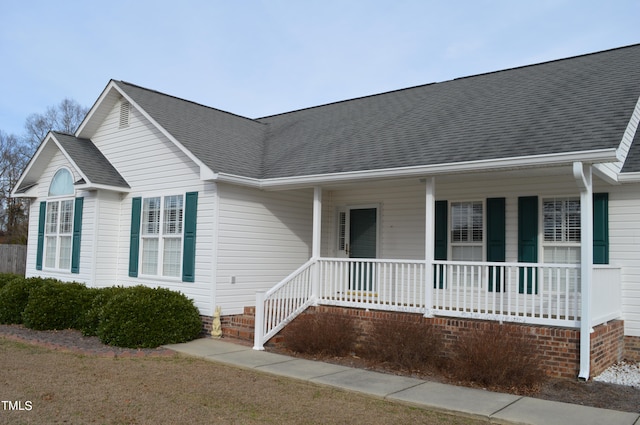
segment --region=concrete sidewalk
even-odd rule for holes
[[[263,351],[256,351],[250,347],[224,341],[205,338],[182,344],[167,345],[166,348],[185,354],[225,364],[352,391],[437,411],[481,419],[500,424],[563,425],[602,425],[640,425],[640,414],[603,409],[544,400],[450,385],[358,369],[316,361],[295,358]]]

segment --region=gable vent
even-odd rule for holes
[[[125,128],[129,126],[130,110],[130,103],[127,101],[122,100],[120,107],[119,128]]]

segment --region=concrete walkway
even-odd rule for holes
[[[348,390],[441,412],[480,419],[499,424],[564,425],[580,424],[585,425],[640,425],[640,414],[609,410],[473,389],[358,369],[316,361],[295,358],[263,351],[256,351],[250,347],[224,341],[205,338],[182,344],[167,345],[166,348],[185,354],[220,363]]]

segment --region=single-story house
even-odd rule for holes
[[[74,135],[50,132],[43,140],[11,194],[31,199],[27,274],[82,282],[95,287],[144,284],[178,290],[192,298],[206,320],[220,307],[224,318],[242,315],[246,307],[256,308],[256,350],[298,314],[311,306],[423,315],[446,327],[477,320],[511,322],[551,335],[570,335],[558,344],[573,353],[569,370],[584,378],[624,355],[640,354],[640,44],[595,53],[388,92],[255,119],[243,117],[121,81],[110,80]]]

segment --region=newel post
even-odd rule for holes
[[[255,319],[254,326],[254,345],[253,349],[261,351],[264,350],[264,313],[265,291],[258,291],[256,294]]]
[[[434,242],[435,238],[435,177],[426,178],[425,215],[425,301],[425,317],[432,317],[433,295],[434,270],[435,246]]]

